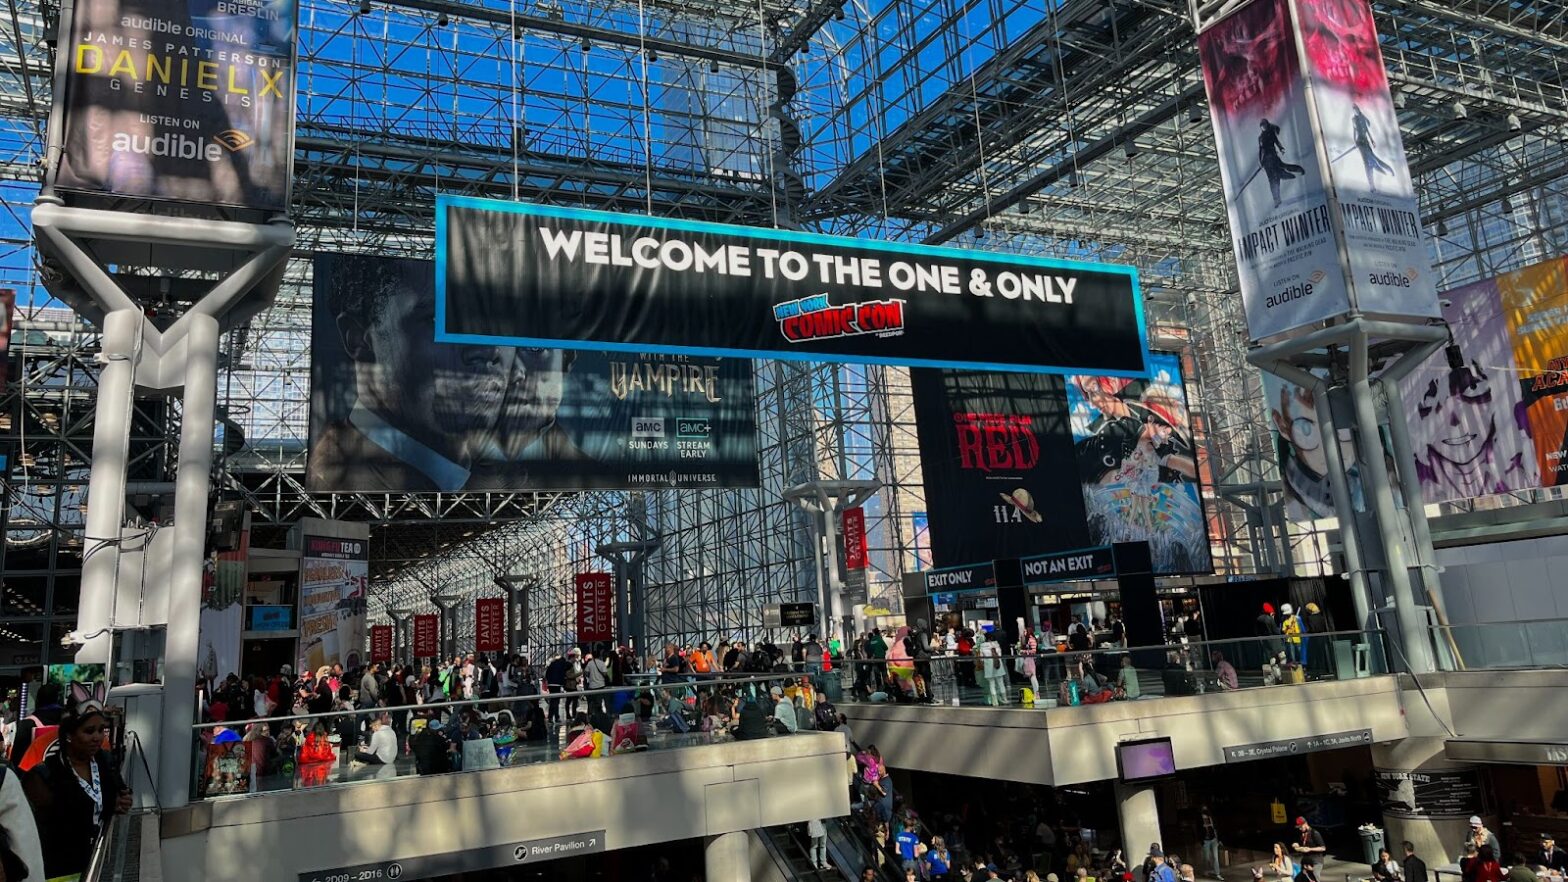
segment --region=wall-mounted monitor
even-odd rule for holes
[[[1116,746],[1116,754],[1119,779],[1125,783],[1143,783],[1173,777],[1177,771],[1171,739],[1167,737],[1161,737],[1119,742]]]
[[[294,607],[286,605],[251,605],[246,608],[246,629],[250,631],[287,631],[294,628]]]

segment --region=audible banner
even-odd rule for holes
[[[475,651],[480,652],[499,652],[506,649],[506,600],[499,598],[481,598],[476,600],[475,621]]]
[[[434,614],[422,614],[413,616],[413,652],[415,657],[424,659],[433,658],[439,655],[439,627],[438,616]]]
[[[315,260],[310,452],[306,486],[320,492],[431,492],[726,487],[758,486],[754,372],[750,360],[540,349],[506,345],[463,345],[434,343],[435,267],[429,261],[321,254]]]
[[[1353,313],[1424,320],[1437,316],[1435,282],[1422,240],[1413,191],[1369,6],[1364,0],[1253,0],[1202,31],[1197,38],[1216,139],[1245,314],[1252,340],[1269,339]]]
[[[614,594],[611,573],[580,573],[575,576],[577,599],[577,641],[584,643],[612,640],[613,636],[613,616]]]
[[[956,567],[972,562],[1025,557],[1132,541],[1148,541],[1157,574],[1197,574],[1212,569],[1190,422],[1178,358],[1155,352],[1150,359],[1154,372],[1148,380],[1095,376],[1056,377],[979,372],[915,370],[911,371],[933,560],[940,567]]]
[[[441,195],[437,205],[437,339],[442,342],[824,361],[994,368],[1019,371],[1141,374],[1145,370],[1146,336],[1135,268],[622,215]]]
[[[292,171],[297,0],[171,0],[157,4],[107,0],[76,0],[70,23],[70,46],[61,59],[63,78],[62,152],[53,181],[58,188],[111,195],[217,204],[265,210],[286,210]]]

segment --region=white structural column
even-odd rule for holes
[[[752,877],[749,853],[749,841],[747,832],[738,831],[708,837],[705,848],[705,875],[707,880],[723,880],[727,882],[751,882]]]
[[[194,696],[198,651],[202,581],[212,461],[217,372],[217,355],[220,331],[217,318],[194,312],[185,317],[190,324],[186,340],[183,407],[176,486],[167,629],[159,792],[165,805],[184,805],[188,800],[191,775],[191,725],[196,718]]]
[[[110,311],[105,317],[102,341],[88,503],[85,521],[86,534],[77,630],[84,640],[74,660],[78,663],[111,663],[113,615],[117,590],[117,574],[125,506],[126,469],[129,453],[136,364],[141,347],[144,316],[139,309],[127,308]]]
[[[1114,787],[1125,855],[1129,861],[1135,860],[1138,855],[1145,854],[1151,843],[1163,843],[1155,788],[1151,785],[1128,785],[1117,782]]]

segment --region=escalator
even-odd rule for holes
[[[874,840],[855,819],[844,817],[824,821],[827,834],[827,851],[832,870],[821,870],[812,866],[809,853],[810,841],[804,824],[765,828],[754,831],[778,872],[777,878],[810,882],[860,882],[863,870],[870,865],[879,867],[875,882],[904,882],[898,859],[890,852],[884,852],[878,861],[878,847]]]

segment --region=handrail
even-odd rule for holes
[[[418,704],[345,709],[316,713],[266,716],[207,723],[196,723],[191,727],[196,730],[233,727],[258,722],[274,722],[336,718],[351,715],[428,711],[437,709],[446,710],[482,705],[507,705],[520,702],[579,698],[598,695],[609,696],[622,693],[671,688],[683,689],[701,686],[741,685],[762,682],[776,683],[784,679],[807,676],[803,672],[787,671],[768,674],[756,674],[738,678],[719,675],[681,674],[679,682],[661,682],[643,685],[630,685],[591,690],[541,692],[532,694],[456,700],[440,700]]]

